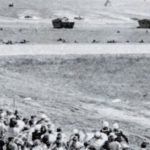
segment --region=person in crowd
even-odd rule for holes
[[[121,144],[115,139],[117,139],[117,135],[116,137],[115,133],[110,133],[108,143],[108,150],[122,150]]]
[[[149,143],[145,141],[141,143],[141,150],[147,150],[147,147]]]
[[[17,145],[14,141],[14,137],[10,137],[9,136],[8,141],[6,145],[6,150],[18,150],[18,146]]]
[[[101,128],[100,132],[104,133],[109,136],[109,135],[112,131],[109,127],[109,123],[107,121],[103,121],[102,130]]]
[[[29,121],[29,126],[34,126],[35,125],[37,121],[37,117],[34,115],[32,115]]]
[[[118,141],[121,145],[123,150],[128,150],[129,148],[129,142],[127,137],[123,132],[120,128],[119,130],[119,124],[118,123],[114,123],[113,126],[113,131],[117,137],[116,136],[116,141]]]
[[[89,144],[95,148],[97,150],[101,150],[103,147],[106,141],[108,140],[107,135],[98,131],[96,131],[93,138],[89,141]]]
[[[71,133],[70,140],[72,140],[75,136],[79,142],[80,140],[80,134],[78,129],[74,129],[72,135]]]
[[[119,129],[119,124],[118,123],[114,123],[113,126],[113,131],[116,135],[117,136],[116,141],[121,142],[124,140],[126,140],[124,141],[128,143],[128,139],[126,135],[124,134],[122,130]]]
[[[20,131],[17,125],[17,120],[15,118],[11,118],[10,121],[7,132],[6,136],[7,134],[7,137],[16,137],[19,133]]]

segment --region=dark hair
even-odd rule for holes
[[[142,142],[141,144],[141,148],[146,148],[147,147],[147,143],[146,142]]]
[[[61,146],[61,142],[60,141],[56,141],[56,146],[59,147]]]
[[[32,115],[31,118],[32,119],[36,118],[36,116],[34,115]]]
[[[91,150],[95,150],[97,149],[93,146],[89,146],[89,148],[87,149]]]
[[[23,122],[26,124],[28,124],[29,120],[27,118],[23,118]]]
[[[18,116],[16,115],[18,115],[18,110],[15,110],[14,115]]]
[[[47,132],[47,130],[45,126],[41,126],[41,130],[40,128],[41,132],[42,134],[43,132],[43,134]]]
[[[11,118],[10,121],[9,126],[12,128],[16,127],[17,123],[16,119],[15,118]]]
[[[8,137],[8,142],[10,142],[15,138],[12,137]]]
[[[46,144],[49,142],[49,136],[48,135],[44,135],[42,139],[42,141],[45,145]]]
[[[57,132],[62,132],[62,129],[61,128],[57,128]]]
[[[34,124],[33,120],[30,120],[29,123],[30,127],[31,126]]]

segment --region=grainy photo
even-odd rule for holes
[[[0,150],[150,150],[150,46],[150,0],[0,0]]]

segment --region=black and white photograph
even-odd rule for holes
[[[150,150],[150,0],[0,0],[0,150]]]

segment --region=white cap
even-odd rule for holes
[[[40,124],[39,124],[34,127],[36,131],[37,129],[39,131],[40,130],[42,125]]]
[[[107,121],[103,121],[103,127],[107,127],[108,128],[109,127],[109,123]]]
[[[101,133],[98,131],[96,131],[94,136],[97,138],[100,138],[101,137]]]
[[[74,134],[78,134],[79,132],[79,130],[78,129],[74,129],[73,132]]]
[[[76,148],[79,149],[83,147],[84,146],[81,142],[77,142],[76,144]]]
[[[119,124],[118,123],[114,123],[113,125],[113,129],[119,129]]]
[[[40,118],[43,119],[47,119],[48,118],[46,114],[42,113],[44,114],[41,114]]]

